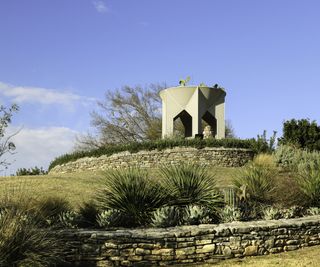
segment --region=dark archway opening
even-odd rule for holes
[[[177,135],[184,135],[184,137],[192,137],[192,118],[190,114],[184,110],[178,114],[174,119],[174,134]]]

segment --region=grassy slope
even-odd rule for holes
[[[218,264],[212,265],[207,266],[232,267],[238,266],[255,267],[257,266],[262,267],[276,266],[297,267],[303,267],[301,266],[310,267],[316,267],[320,266],[320,246],[310,247],[301,249],[294,251],[277,254],[268,255],[264,256],[253,257],[249,257],[241,259],[234,259],[223,261]]]
[[[77,207],[80,203],[93,197],[96,191],[103,183],[103,173],[81,172],[83,173],[70,174],[35,176],[9,177],[0,177],[0,196],[6,195],[14,189],[21,191],[30,196],[38,198],[49,196],[49,195],[60,196],[68,200],[73,206]],[[251,257],[240,259],[233,259],[221,262],[215,266],[229,267],[230,266],[258,266],[262,267],[273,266],[284,266],[291,267],[308,266],[319,266],[320,258],[320,247],[312,247],[296,251],[285,253],[256,257]],[[232,177],[236,174],[239,168],[211,168],[211,171],[215,172],[218,185],[223,187],[231,184]],[[151,171],[149,175],[156,178],[156,171]]]
[[[51,175],[32,176],[10,177],[0,177],[0,196],[8,193],[14,188],[23,192],[27,195],[38,198],[49,196],[60,196],[69,201],[73,206],[77,207],[82,202],[86,200],[90,200],[98,189],[103,183],[103,172],[82,172],[80,173],[71,174]],[[220,186],[226,186],[230,184],[233,175],[237,172],[238,168],[213,168],[210,170],[216,173],[217,183]],[[157,172],[154,170],[149,173],[151,177],[157,177]]]

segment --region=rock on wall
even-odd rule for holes
[[[254,152],[248,149],[222,148],[204,148],[200,149],[187,147],[175,147],[177,148],[168,149],[160,151],[156,150],[150,151],[142,151],[135,153],[125,152],[114,154],[110,156],[106,156],[87,158],[89,157],[78,159],[77,161],[69,162],[65,164],[56,166],[50,170],[50,173],[66,173],[89,170],[104,170],[110,168],[140,167],[143,168],[156,168],[162,165],[175,164],[179,164],[179,162],[197,162],[204,165],[227,167],[238,167],[243,165],[253,158]]]
[[[214,262],[218,259],[269,254],[294,250],[304,247],[320,244],[320,215],[296,219],[244,222],[235,222],[226,224],[214,225],[185,226],[159,229],[155,228],[130,230],[100,231],[70,230],[62,233],[64,240],[71,245],[67,259],[82,266],[151,266],[185,264],[199,262]]]

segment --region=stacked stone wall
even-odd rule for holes
[[[114,154],[110,156],[93,157],[89,158],[88,157],[79,159],[78,160],[61,165],[55,166],[49,173],[67,173],[92,170],[94,171],[103,170],[110,168],[114,169],[119,168],[137,167],[146,168],[157,168],[162,165],[171,165],[178,164],[182,162],[187,162],[198,163],[209,166],[230,167],[239,167],[243,165],[253,158],[254,152],[248,149],[222,148],[204,148],[200,149],[187,147],[175,147],[177,148],[168,149],[160,151],[156,150],[150,151],[142,151],[135,153],[125,152]]]
[[[313,216],[303,218],[273,221],[236,222],[225,224],[213,225],[186,226],[158,229],[154,228],[129,230],[101,231],[75,230],[65,231],[62,236],[70,246],[67,259],[81,266],[159,266],[214,262],[220,259],[268,254],[294,250],[301,248],[320,244],[320,216]]]

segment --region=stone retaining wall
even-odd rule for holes
[[[320,216],[311,216],[303,218],[294,219],[247,222],[238,222],[216,225],[185,226],[170,228],[158,229],[154,228],[129,230],[101,231],[72,230],[63,232],[63,237],[72,247],[69,251],[68,260],[83,266],[152,266],[184,264],[189,264],[203,262],[214,262],[218,259],[268,254],[294,250],[304,247],[320,244]]]
[[[95,157],[89,158],[82,158],[76,161],[67,163],[62,165],[56,166],[50,171],[50,174],[55,173],[68,173],[72,172],[94,170],[92,171],[103,170],[110,168],[122,168],[131,167],[152,168],[156,168],[161,165],[178,164],[181,162],[197,162],[204,165],[226,167],[239,167],[243,165],[253,158],[254,152],[248,149],[222,148],[205,148],[201,149],[186,147],[175,147],[177,148],[168,149],[160,151],[156,150],[150,151],[142,151],[135,153],[125,152],[114,154],[110,156],[103,156],[96,158]]]

